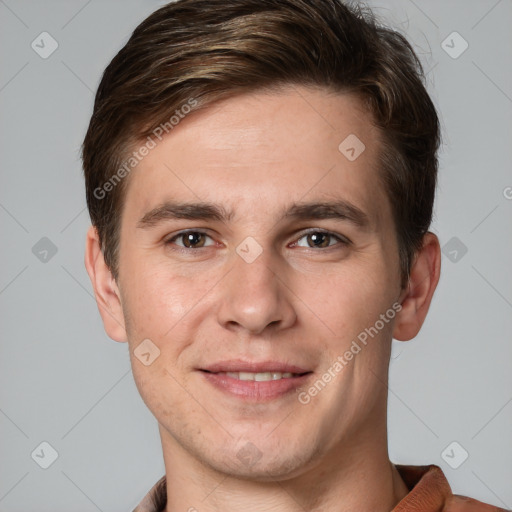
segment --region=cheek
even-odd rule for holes
[[[185,390],[187,386],[179,376],[178,372],[166,362],[165,355],[161,355],[149,366],[143,365],[132,353],[131,362],[134,381],[141,397],[148,408],[152,412],[159,422],[165,423],[169,417],[173,417],[173,411],[180,410],[185,410],[187,404],[190,409],[190,397]]]
[[[301,285],[298,280],[298,295],[306,299],[306,303],[336,332],[350,334],[346,331],[351,331],[363,328],[370,322],[372,323],[391,306],[393,294],[389,283],[386,277],[387,273],[384,265],[376,259],[362,265],[360,261],[352,265],[340,266],[338,271],[322,278],[322,283],[314,282],[315,280],[304,280]]]
[[[152,393],[151,389],[159,386],[159,380],[167,381],[171,389],[176,384],[171,375],[186,374],[188,369],[187,362],[191,347],[193,353],[198,330],[212,309],[211,300],[208,296],[208,290],[212,289],[219,278],[215,276],[198,275],[194,276],[185,276],[174,268],[170,269],[168,265],[161,265],[160,268],[132,271],[126,282],[126,292],[123,302],[127,330],[135,377],[141,381],[141,394]],[[141,343],[148,338],[158,348],[159,354],[152,365],[147,368],[135,359],[134,352]]]
[[[154,336],[158,339],[164,337],[188,315],[204,294],[205,290],[204,284],[197,279],[192,279],[181,276],[175,271],[163,267],[155,270],[144,269],[133,271],[127,281],[128,292],[126,295],[125,306],[128,315],[131,320],[130,325],[132,334],[139,336]]]

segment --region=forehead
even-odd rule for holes
[[[240,95],[218,102],[186,116],[160,141],[155,138],[155,145],[131,173],[125,199],[126,215],[140,218],[144,213],[169,200],[216,202],[233,211],[235,221],[238,212],[246,216],[283,212],[283,204],[309,200],[348,200],[367,213],[373,223],[378,223],[390,212],[379,177],[379,130],[372,124],[370,116],[355,96],[302,87],[290,87],[278,92],[259,92]]]

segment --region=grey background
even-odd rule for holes
[[[164,471],[156,421],[144,406],[132,379],[126,344],[117,344],[105,336],[83,263],[84,239],[89,223],[78,151],[92,110],[93,95],[102,71],[139,22],[163,2],[144,0],[0,0],[0,49],[2,61],[0,80],[1,166],[0,211],[3,250],[0,271],[0,305],[2,328],[0,367],[0,512],[130,511]],[[389,397],[390,456],[394,462],[410,464],[440,464],[455,492],[512,509],[512,299],[511,174],[512,80],[512,0],[441,1],[379,0],[370,3],[382,18],[410,37],[428,72],[429,89],[441,114],[444,136],[434,230],[444,246],[442,277],[428,318],[420,336],[408,343],[394,342]],[[45,30],[59,43],[56,51],[44,60],[30,45]],[[470,44],[467,50],[455,59],[444,50],[441,43],[455,30]],[[46,440],[59,455],[47,470],[37,465],[45,457],[30,456]],[[459,443],[449,454],[452,466],[466,449],[470,457],[454,470],[441,455],[452,441]],[[462,40],[456,36],[446,41],[453,55],[462,49]]]

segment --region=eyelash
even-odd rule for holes
[[[349,246],[352,242],[347,238],[329,231],[325,231],[320,229],[313,229],[306,232],[303,232],[293,244],[296,245],[299,240],[311,234],[321,233],[335,239],[339,244],[329,245],[324,248],[307,247],[307,249],[319,250],[320,249],[329,249],[337,245],[344,246]],[[171,245],[179,238],[191,233],[204,235],[211,239],[213,238],[206,233],[206,232],[198,230],[190,229],[178,233],[165,241],[165,245]],[[178,248],[173,250],[185,251],[183,252],[197,251],[200,249],[205,249],[212,246],[192,248],[181,246],[177,246]]]

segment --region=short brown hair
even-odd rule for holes
[[[411,46],[400,33],[379,25],[369,10],[347,5],[340,0],[178,0],[157,10],[137,27],[128,41],[106,68],[97,91],[92,117],[82,147],[87,203],[92,222],[97,228],[105,260],[116,279],[118,274],[119,227],[127,179],[120,179],[119,170],[130,151],[170,118],[172,114],[193,99],[197,105],[204,106],[233,94],[290,85],[322,87],[334,92],[346,92],[358,95],[382,133],[381,164],[381,179],[392,208],[399,249],[402,286],[406,286],[412,261],[431,222],[437,175],[437,151],[440,143],[439,122],[435,108],[425,88],[422,66]]]

